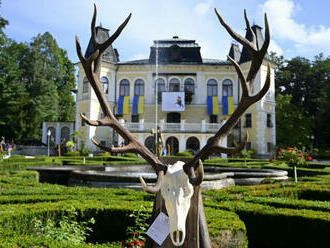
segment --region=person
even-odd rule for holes
[[[11,156],[12,148],[13,150],[13,146],[10,142],[8,145],[8,155]]]
[[[4,152],[4,150],[5,138],[6,137],[2,136],[2,139],[0,143],[0,152]]]

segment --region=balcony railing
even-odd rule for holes
[[[224,123],[225,122],[219,123],[205,123],[207,122],[203,121],[200,123],[186,123],[183,121],[180,123],[166,123],[162,121],[161,120],[158,124],[161,128],[162,132],[189,132],[216,133]],[[140,132],[149,132],[153,129],[156,129],[155,123],[146,123],[142,122],[138,123],[126,123],[122,123],[122,124],[131,131]]]

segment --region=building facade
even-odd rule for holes
[[[149,58],[138,60],[120,62],[118,51],[111,46],[105,51],[103,57],[100,80],[109,103],[114,113],[123,125],[136,136],[139,141],[151,148],[155,139],[151,131],[160,125],[162,133],[162,137],[167,153],[172,155],[180,151],[189,150],[196,152],[206,144],[207,140],[215,134],[223,124],[240,101],[242,91],[236,71],[229,61],[201,58],[200,47],[194,40],[181,39],[175,35],[172,39],[156,40],[151,47]],[[274,75],[275,64],[270,61],[266,55],[254,83],[253,93],[257,93],[263,86],[266,76],[268,62],[271,67],[271,88],[265,97],[257,103],[251,106],[224,142],[224,145],[233,146],[235,142],[239,143],[248,131],[249,137],[247,148],[256,150],[260,156],[267,156],[271,154],[276,141],[275,124],[275,98]],[[83,143],[92,150],[98,150],[90,141],[91,137],[104,145],[123,145],[123,139],[115,133],[108,127],[95,127],[85,124],[80,117],[81,112],[93,121],[102,118],[103,114],[97,98],[86,77],[82,65],[78,64],[79,69],[78,78],[78,88],[76,104],[76,129],[83,133],[84,139],[79,140],[79,146]],[[244,73],[248,72],[250,64],[250,59],[246,49],[241,50],[233,43],[228,54],[239,63]],[[182,108],[169,110],[164,104],[169,98],[173,97],[182,96]],[[109,37],[108,30],[101,27],[96,27],[97,39],[102,41]],[[261,27],[254,25],[253,30],[257,37],[257,45],[261,46],[263,42]],[[86,51],[86,57],[93,53],[93,46],[90,42]]]

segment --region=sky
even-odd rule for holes
[[[184,39],[193,39],[200,45],[203,58],[225,59],[233,40],[220,24],[214,12],[214,7],[218,10],[229,25],[236,31],[245,35],[245,25],[243,12],[246,8],[251,23],[264,27],[263,14],[267,13],[270,26],[271,38],[270,50],[289,59],[297,56],[301,56],[310,59],[322,52],[326,56],[330,56],[330,1],[325,0],[190,0],[67,0],[1,0],[0,15],[9,21],[9,26],[6,27],[5,32],[9,37],[19,42],[28,42],[39,33],[50,32],[56,39],[60,47],[68,51],[69,58],[74,62],[79,62],[76,54],[74,36],[78,35],[83,49],[87,47],[90,36],[90,24],[93,12],[93,3],[95,3],[98,9],[97,23],[113,32],[122,23],[129,13],[132,13],[132,18],[120,36],[112,45],[118,49],[121,61],[148,58],[151,44],[152,46],[154,40],[171,38],[176,35]]]

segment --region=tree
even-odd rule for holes
[[[277,144],[282,147],[292,146],[309,147],[310,145],[310,136],[312,129],[313,123],[311,119],[306,118],[300,110],[300,108],[294,104],[291,103],[292,97],[291,95],[286,95],[278,94],[276,98],[276,124]]]
[[[0,93],[0,124],[1,134],[7,138],[16,142],[22,142],[25,138],[41,139],[41,127],[43,121],[74,121],[74,98],[71,91],[75,86],[74,69],[73,65],[68,58],[65,50],[59,48],[54,38],[47,32],[34,38],[30,44],[17,43],[6,36],[1,29],[8,23],[0,17]]]

